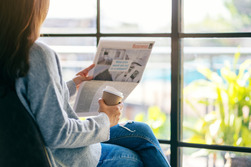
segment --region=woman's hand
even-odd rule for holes
[[[100,109],[99,107],[99,112],[102,112],[106,113],[109,118],[110,123],[110,127],[117,125],[120,119],[121,114],[123,109],[123,104],[121,103],[117,105],[111,106],[106,105],[103,100],[104,99],[99,99],[99,103]]]
[[[96,65],[94,64],[91,65],[85,69],[77,73],[75,77],[74,76],[73,80],[77,88],[79,87],[80,83],[82,83],[84,81],[88,81],[93,79],[93,78],[92,76],[88,76],[89,71]]]

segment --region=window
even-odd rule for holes
[[[222,166],[237,162],[239,166],[238,157],[242,163],[246,162],[250,164],[251,153],[251,92],[251,51],[250,47],[251,29],[251,0],[213,0],[209,1],[191,0],[136,0],[119,1],[115,0],[98,1],[88,0],[84,1],[80,0],[51,0],[48,16],[41,30],[42,34],[40,40],[49,44],[59,55],[63,69],[63,75],[66,80],[70,79],[75,73],[91,64],[95,55],[97,43],[101,39],[153,40],[156,42],[141,82],[128,98],[125,104],[125,109],[122,121],[130,119],[146,122],[151,126],[172,166],[192,167],[196,166],[201,167]]]

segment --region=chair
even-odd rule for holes
[[[45,148],[43,139],[36,123],[29,113],[26,110],[20,101],[17,95],[15,90],[11,90],[6,86],[0,84],[0,166],[3,167],[51,167],[47,152]]]

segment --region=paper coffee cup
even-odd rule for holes
[[[123,93],[110,86],[106,86],[106,87],[103,91],[102,99],[103,99],[106,105],[116,105],[120,103],[122,101],[123,97]]]

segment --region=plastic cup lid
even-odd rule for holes
[[[119,96],[122,98],[123,98],[123,93],[114,88],[110,86],[106,86],[106,88],[102,91],[105,91],[112,94]]]

